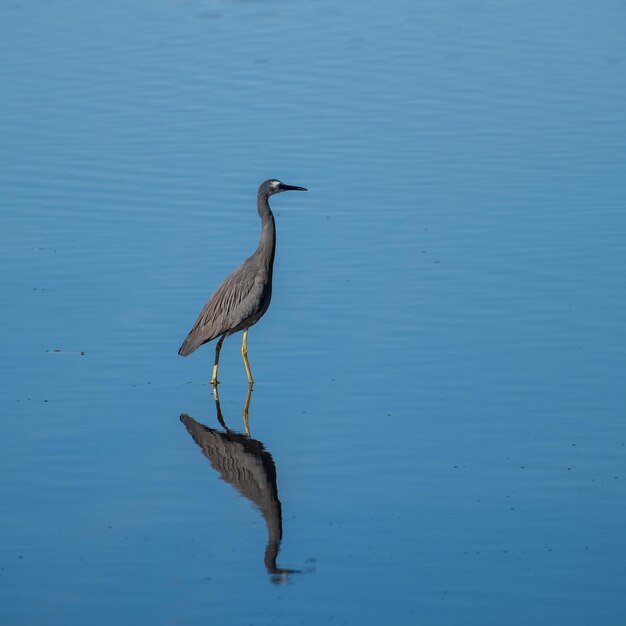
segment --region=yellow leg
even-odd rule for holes
[[[219,340],[216,346],[215,357],[212,379],[211,378],[210,384],[215,385],[219,384],[219,381],[217,379],[218,368],[219,356],[221,349],[221,347],[226,335],[223,335]]]
[[[249,385],[253,385],[254,381],[251,372],[250,367],[247,356],[247,340],[248,328],[244,332],[241,351],[245,366],[248,379]]]
[[[246,435],[250,438],[249,420],[248,415],[251,396],[253,385],[249,384],[244,408],[243,413],[244,424]]]

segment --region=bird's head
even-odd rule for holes
[[[307,189],[303,187],[287,185],[278,180],[274,179],[270,179],[265,181],[260,185],[259,190],[259,194],[268,196],[287,191],[292,190],[307,191]]]

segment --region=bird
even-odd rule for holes
[[[259,186],[257,196],[257,208],[262,224],[259,244],[254,252],[220,284],[201,311],[195,323],[178,351],[180,356],[187,356],[204,344],[219,337],[216,345],[213,372],[210,384],[214,386],[220,383],[217,378],[219,357],[223,341],[228,336],[244,330],[241,350],[249,385],[254,383],[247,355],[247,337],[249,328],[258,322],[268,309],[272,293],[272,281],[276,242],[276,233],[274,217],[268,201],[270,196],[287,191],[308,191],[303,187],[288,185],[276,179],[268,179]]]

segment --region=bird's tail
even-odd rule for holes
[[[182,356],[187,356],[196,350],[202,342],[200,342],[190,334],[184,341],[179,349],[178,354]]]

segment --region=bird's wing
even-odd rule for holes
[[[268,275],[266,271],[248,262],[244,262],[223,281],[213,294],[200,313],[193,327],[181,348],[181,354],[188,354],[204,343],[235,329],[238,325],[254,315],[261,303],[264,289],[267,283]]]

